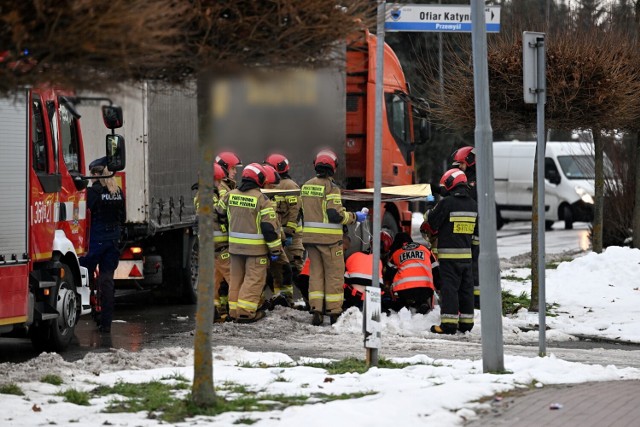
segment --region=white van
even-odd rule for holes
[[[571,229],[574,221],[589,221],[593,220],[594,186],[594,144],[583,142],[547,142],[545,160],[545,226],[549,230],[554,222],[560,220],[564,221],[566,229]],[[533,177],[536,143],[532,142],[511,141],[493,143],[495,180],[495,196],[497,207],[497,217],[498,229],[505,222],[512,220],[530,220],[532,212],[533,184]],[[605,155],[605,170],[610,169],[610,161]]]

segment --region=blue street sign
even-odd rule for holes
[[[472,32],[471,12],[469,5],[445,5],[387,4],[387,12],[385,22],[385,31],[443,32]],[[485,10],[486,32],[500,32],[500,6],[487,6]]]

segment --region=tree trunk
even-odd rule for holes
[[[635,195],[634,204],[632,225],[633,229],[632,240],[633,238],[632,247],[636,248],[640,248],[640,167],[635,167]],[[635,164],[639,164],[637,163],[640,162],[640,132],[637,136],[636,147]]]
[[[538,186],[537,171],[538,167],[537,154],[537,145],[536,147],[534,160],[533,183],[532,214],[531,239],[531,284],[530,297],[531,297],[529,309],[530,312],[538,312],[539,308],[539,277],[538,261],[540,256],[537,236],[539,227],[542,225],[544,228],[544,218],[539,218],[538,215],[537,205],[538,201]]]
[[[194,344],[194,378],[192,388],[192,399],[195,404],[202,407],[211,406],[215,403],[215,394],[213,382],[212,343],[212,326],[214,314],[214,263],[213,208],[213,172],[214,150],[212,126],[214,119],[210,108],[212,95],[211,80],[206,76],[201,76],[198,80],[197,94],[198,112],[199,150],[200,155],[198,200],[199,200],[198,220],[199,234],[199,269],[197,291],[197,301],[196,324]]]
[[[592,241],[593,251],[597,253],[602,253],[603,247],[603,229],[604,207],[604,143],[600,129],[592,129],[595,151],[595,186],[594,209],[594,214],[592,234]]]

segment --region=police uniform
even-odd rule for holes
[[[93,278],[96,267],[99,267],[99,275],[96,281],[100,304],[100,330],[104,332],[110,332],[113,314],[115,293],[114,273],[119,263],[120,249],[119,250],[120,228],[126,218],[125,201],[121,188],[114,194],[110,194],[107,187],[102,186],[96,176],[96,180],[87,192],[87,208],[91,213],[91,218],[89,250],[86,256],[81,259],[81,264],[89,269],[89,279]],[[106,157],[91,163],[90,169],[97,167],[106,167]]]
[[[228,222],[229,250],[231,257],[231,280],[229,284],[229,316],[240,321],[250,321],[255,319],[262,292],[266,279],[270,255],[276,256],[281,253],[281,242],[274,205],[260,190],[257,186],[250,186],[246,190],[243,183],[239,189],[231,190],[221,199],[216,208],[219,216],[226,216]]]
[[[441,324],[439,328],[445,333],[455,333],[457,328],[464,332],[472,329],[474,321],[474,305],[472,261],[472,237],[477,231],[477,204],[470,196],[468,187],[464,185],[459,185],[451,189],[450,194],[440,200],[436,206],[426,212],[425,219],[433,230],[438,231],[438,256],[441,284]]]
[[[301,189],[302,208],[304,212],[303,233],[303,243],[310,261],[309,302],[313,313],[323,313],[323,308],[332,318],[332,322],[342,312],[343,294],[343,276],[345,269],[342,244],[343,225],[352,224],[357,220],[354,213],[346,211],[342,204],[340,190],[330,177],[317,176],[306,182]]]

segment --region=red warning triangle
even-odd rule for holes
[[[142,274],[137,266],[138,265],[134,265],[130,272],[129,277],[143,277],[143,274]]]

